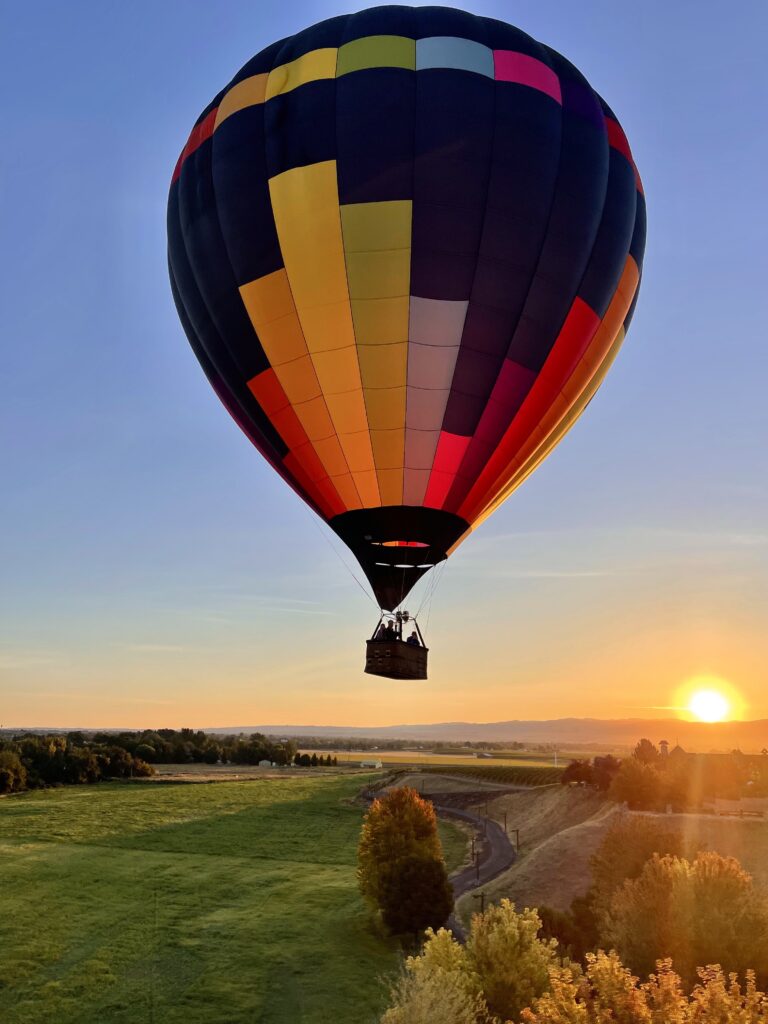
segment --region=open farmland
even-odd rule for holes
[[[297,1023],[359,1024],[375,1020],[385,995],[378,978],[397,964],[397,946],[378,932],[358,894],[355,879],[355,851],[363,810],[350,802],[365,778],[330,774],[325,777],[277,778],[209,785],[106,784],[35,792],[0,800],[0,1017],[4,1024],[182,1024]],[[457,829],[441,827],[450,867],[462,861],[466,840]]]
[[[305,748],[301,747],[302,752],[313,753],[324,756],[330,752],[337,757],[339,766],[350,765],[360,765],[361,761],[381,761],[384,766],[463,766],[468,768],[503,767],[523,766],[528,767],[550,767],[554,765],[554,755],[528,754],[512,755],[494,755],[486,758],[476,757],[470,753],[438,753],[427,750],[382,750],[354,751]],[[569,761],[560,756],[559,763],[562,768]]]

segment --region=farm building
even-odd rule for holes
[[[383,767],[381,760],[364,760],[360,762],[360,768],[368,768],[379,769]]]

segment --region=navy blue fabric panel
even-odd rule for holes
[[[636,201],[636,209],[635,224],[629,251],[640,269],[642,264],[646,241],[646,207],[644,194],[638,191]]]
[[[351,15],[347,17],[342,36],[341,43],[347,42],[373,35],[393,35],[415,38],[415,12],[413,8],[393,5],[367,9]]]
[[[483,18],[487,35],[486,43],[493,49],[509,50],[530,56],[545,63],[549,63],[547,49],[520,29],[495,19]]]
[[[348,16],[341,15],[318,23],[285,39],[280,47],[273,56],[273,67],[277,67],[296,59],[304,54],[317,49],[338,47],[342,41]]]
[[[178,180],[178,200],[180,221],[187,258],[202,298],[219,337],[227,348],[241,380],[245,382],[267,368],[269,363],[242,303],[219,224],[211,169],[211,140],[207,140],[188,158],[189,168]]]
[[[282,39],[267,47],[251,59],[241,68],[228,85],[227,89],[245,79],[256,75],[270,72],[276,65],[276,58],[286,44],[287,39]]]
[[[467,394],[452,389],[444,416],[442,430],[464,437],[471,437],[477,425],[487,404],[487,395],[476,396]],[[491,388],[498,375],[498,369],[492,375]]]
[[[227,118],[212,135],[212,171],[216,202],[222,232],[237,285],[242,285],[281,268],[283,264],[270,198],[265,149],[264,106],[256,105],[241,110]]]
[[[178,180],[172,187],[169,199],[167,220],[169,247],[169,267],[174,298],[185,333],[204,371],[233,416],[252,441],[272,462],[280,462],[288,452],[287,447],[246,385],[211,317],[188,258],[179,210],[179,185]]]
[[[271,177],[293,168],[335,159],[336,155],[336,145],[335,80],[322,80],[308,83],[296,89],[268,100],[264,106],[264,121],[266,133],[266,152],[267,174]]]
[[[634,170],[623,155],[611,147],[610,154],[610,168],[607,193],[600,226],[585,274],[579,289],[579,295],[602,319],[619,282],[629,249],[635,224],[636,189]]]
[[[486,44],[487,38],[486,19],[456,9],[441,7],[423,7],[415,9],[416,38],[424,38],[432,36],[455,36]]]
[[[443,424],[445,430],[465,436],[473,435],[500,371],[528,294],[545,238],[558,171],[561,142],[561,109],[550,98],[534,90],[507,83],[496,83],[495,130],[487,197],[487,204],[476,269],[459,355]]]
[[[607,188],[609,160],[607,135],[579,113],[571,114],[569,107],[564,104],[558,176],[546,232],[537,267],[530,286],[523,311],[509,348],[508,357],[533,370],[538,370],[543,365],[576,296],[599,229]]]
[[[433,249],[440,252],[469,255],[474,260],[479,248],[482,230],[482,217],[470,215],[477,212],[477,208],[458,211],[455,206],[434,203],[421,199],[415,206],[413,214],[412,237],[412,246],[418,249]]]
[[[634,315],[640,292],[642,277],[640,278],[634,296],[624,320],[623,327],[624,325],[625,335],[628,330]]]
[[[413,71],[395,68],[365,69],[336,79],[336,120],[337,170],[340,204],[411,199],[413,192],[413,165],[416,77]]]
[[[427,70],[417,73],[416,106],[411,283],[412,294],[433,299],[467,300],[471,293],[485,209],[494,130],[494,82],[486,77],[458,70]]]

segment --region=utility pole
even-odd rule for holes
[[[477,894],[472,894],[472,899],[480,899],[480,913],[482,914],[484,911],[485,899],[487,894],[484,890]]]
[[[519,833],[519,829],[515,828],[517,829],[512,829],[515,835],[515,846],[516,852],[519,852],[520,846]]]

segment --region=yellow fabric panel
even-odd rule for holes
[[[321,396],[306,402],[293,405],[294,410],[310,440],[314,441],[320,439],[335,436],[335,429],[331,420],[325,401]]]
[[[399,429],[371,430],[370,435],[377,471],[384,469],[402,469],[404,460],[405,431],[403,427]]]
[[[285,171],[271,178],[269,184],[272,206],[285,267],[300,318],[304,309],[348,301],[348,293],[339,209],[335,161],[325,161]],[[329,346],[320,343],[306,332],[309,351]]]
[[[348,462],[342,450],[338,437],[335,434],[329,437],[317,440],[313,442],[315,448],[330,476],[346,474],[349,470]]]
[[[403,468],[398,469],[378,469],[377,474],[381,503],[383,505],[399,505],[403,503]]]
[[[347,460],[350,470],[355,478],[356,485],[358,482],[357,475],[369,470],[373,471],[370,436],[367,426],[364,430],[339,436],[339,441]]]
[[[405,386],[406,379],[408,343],[404,341],[397,344],[362,346],[357,349],[361,375],[366,391],[374,389],[391,389]]]
[[[295,312],[287,316],[271,322],[259,328],[257,333],[271,365],[276,368],[281,365],[295,360],[307,354],[306,342],[298,317]]]
[[[360,376],[356,350],[352,347],[314,354],[313,360],[318,380],[323,393],[326,397],[353,392],[360,395]]]
[[[385,35],[373,35],[354,40],[339,47],[337,67],[337,76],[368,68],[389,67],[397,67],[412,70],[416,69],[416,40],[401,36]]]
[[[295,312],[295,307],[288,278],[284,268],[261,277],[241,286],[239,290],[250,319],[258,331],[262,325]]]
[[[399,249],[367,252],[346,252],[346,262],[350,296],[353,301],[357,299],[365,299],[401,296],[409,296],[410,284],[410,249]]]
[[[378,480],[375,470],[367,470],[354,473],[354,481],[364,507],[377,507],[382,504],[380,494]],[[369,452],[370,450],[370,440],[367,434],[365,439],[367,446]]]
[[[266,100],[290,91],[306,83],[323,79],[336,78],[337,48],[322,48],[307,53],[291,61],[272,70],[269,74],[266,89]]]
[[[330,416],[358,492],[365,506],[380,504],[376,488],[370,485],[371,474],[375,479],[375,467],[367,423],[347,281],[335,161],[327,161],[289,170],[269,180],[272,207],[286,272],[306,343],[321,382]]]
[[[364,393],[368,422],[370,429],[391,429],[404,427],[406,408],[406,387],[378,389],[365,389]]]
[[[326,404],[343,447],[344,445],[344,435],[368,431],[368,424],[362,390],[356,390],[338,394],[325,395]],[[368,446],[371,468],[373,463],[371,451],[369,442]]]
[[[286,271],[283,269],[240,286],[239,291],[246,310],[270,362],[274,367],[299,358],[308,352],[302,329],[297,315]]]
[[[321,391],[310,356],[306,355],[287,363],[275,367],[275,373],[292,406],[320,396]]]
[[[396,342],[406,342],[408,338],[409,312],[409,295],[394,298],[352,299],[352,308],[354,326],[358,345],[386,345]]]
[[[362,504],[361,497],[350,473],[339,476],[335,476],[331,478],[332,482],[338,493],[348,510],[361,508]]]
[[[349,302],[346,298],[343,302],[311,307],[303,307],[299,313],[301,324],[310,352],[315,353],[323,351],[336,350],[346,347],[354,349],[355,341],[355,333],[351,316]]]
[[[227,92],[220,102],[215,119],[214,130],[216,130],[225,119],[238,111],[265,101],[269,73],[262,73],[248,78],[238,83]]]
[[[341,205],[340,209],[344,239],[344,246],[347,253],[405,249],[411,249],[412,203],[411,199]]]

